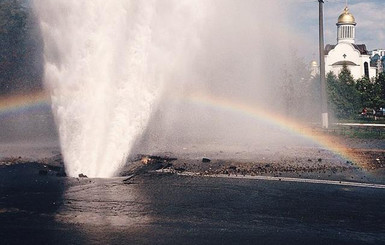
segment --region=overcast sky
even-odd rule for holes
[[[357,22],[356,31],[356,43],[362,44],[366,44],[368,49],[371,50],[379,48],[385,48],[385,0],[349,0],[348,3],[350,11],[354,16]],[[302,54],[305,58],[313,58],[318,52],[317,48],[318,40],[318,0],[291,0],[293,9],[290,12],[289,17],[295,23],[294,30],[299,33],[300,37],[309,44]],[[325,0],[324,9],[325,39],[325,44],[336,44],[336,24],[338,17],[342,12],[345,6],[345,0]],[[309,57],[309,52],[311,53]]]

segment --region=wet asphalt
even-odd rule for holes
[[[57,177],[53,174],[38,175],[40,166],[36,164],[21,164],[12,166],[0,166],[0,244],[350,244],[385,244],[385,189],[338,186],[322,184],[258,180],[215,178],[180,176],[170,174],[146,173],[126,181],[122,178],[98,179]]]

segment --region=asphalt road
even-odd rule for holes
[[[135,177],[125,182],[124,178],[106,179],[89,179],[61,178],[54,176],[42,176],[38,174],[39,165],[0,166],[0,244],[330,244],[385,244],[385,189],[355,186],[333,185],[325,183],[310,183],[304,182],[215,178],[183,176],[153,173]]]

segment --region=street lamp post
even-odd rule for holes
[[[327,103],[325,75],[325,70],[324,49],[324,43],[323,22],[323,8],[324,0],[318,0],[319,4],[319,45],[320,67],[320,74],[321,96],[321,104],[322,127],[324,128],[328,128],[328,114]]]

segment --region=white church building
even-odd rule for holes
[[[327,75],[331,70],[334,74],[338,75],[345,64],[351,72],[352,76],[356,79],[362,78],[364,76],[371,78],[376,77],[376,67],[371,67],[370,63],[370,54],[367,49],[365,44],[355,44],[356,25],[355,18],[349,11],[348,7],[345,7],[343,13],[339,16],[337,24],[337,45],[332,45],[328,44],[325,48],[325,70]]]

